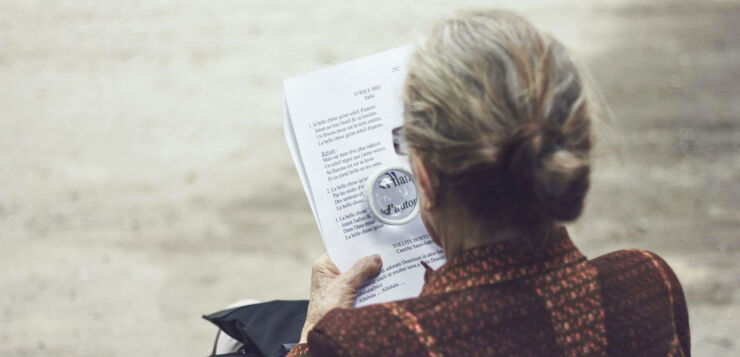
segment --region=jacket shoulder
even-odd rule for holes
[[[669,298],[676,298],[676,295],[683,295],[682,287],[675,273],[665,260],[655,253],[647,250],[631,249],[612,252],[590,260],[589,263],[596,268],[600,277],[601,283],[607,283],[607,287],[611,285],[630,284],[638,283],[642,281],[646,282],[657,283],[659,287],[669,293]],[[654,286],[651,290],[658,288]]]
[[[607,334],[612,346],[621,344],[625,348],[630,346],[637,347],[642,337],[646,342],[660,338],[652,334],[669,330],[677,337],[679,346],[684,355],[690,355],[690,338],[687,307],[682,287],[675,273],[662,257],[652,252],[645,250],[630,249],[617,251],[593,259],[588,262],[596,268],[606,314]]]
[[[312,351],[322,356],[381,355],[416,355],[425,353],[424,347],[410,329],[403,327],[409,322],[404,320],[404,313],[421,298],[374,305],[352,309],[336,308],[327,313],[309,334],[308,341]]]

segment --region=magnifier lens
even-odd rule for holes
[[[418,191],[413,177],[410,172],[402,168],[389,168],[380,171],[370,180],[366,192],[367,200],[371,211],[377,219],[384,223],[395,225],[405,224],[412,220],[418,213]]]

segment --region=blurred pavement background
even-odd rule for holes
[[[740,1],[723,0],[473,1],[172,1],[59,1],[1,0],[0,5],[0,329],[0,356],[116,356],[207,355],[215,330],[199,317],[241,299],[296,299],[308,296],[310,263],[324,250],[282,134],[281,82],[285,78],[413,42],[434,21],[461,7],[497,6],[517,11],[561,40],[586,62],[613,111],[613,119],[600,133],[592,190],[584,217],[570,229],[574,240],[590,258],[618,248],[649,248],[664,257],[678,274],[689,302],[693,350],[696,356],[740,355],[740,299]]]

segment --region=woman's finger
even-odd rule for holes
[[[378,253],[370,256],[362,258],[355,263],[350,270],[348,270],[345,274],[348,283],[353,289],[357,289],[360,286],[367,280],[379,273],[382,267],[382,261]]]

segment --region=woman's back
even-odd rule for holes
[[[468,250],[436,272],[428,271],[425,286],[419,298],[358,309],[334,309],[309,333],[309,344],[313,355],[377,356],[382,355],[414,356],[467,355],[525,355],[550,356],[565,355],[690,356],[688,320],[684,298],[678,280],[665,262],[653,253],[636,250],[622,250],[588,261],[572,243],[563,229],[561,235],[536,252],[524,251],[509,242],[503,242]]]
[[[441,246],[449,261],[438,271],[427,271],[425,285],[419,298],[360,309],[334,309],[314,326],[307,324],[308,343],[296,348],[294,355],[309,348],[318,355],[539,355],[621,355],[678,356],[690,354],[689,331],[686,305],[679,282],[667,264],[653,253],[636,250],[616,252],[588,261],[569,239],[563,225],[576,220],[582,213],[590,183],[592,135],[590,125],[599,112],[599,104],[565,47],[515,14],[498,11],[465,11],[439,24],[416,49],[409,62],[404,92],[404,135],[414,176],[420,190],[420,216],[433,241]],[[316,283],[316,296],[323,296],[326,290]]]

